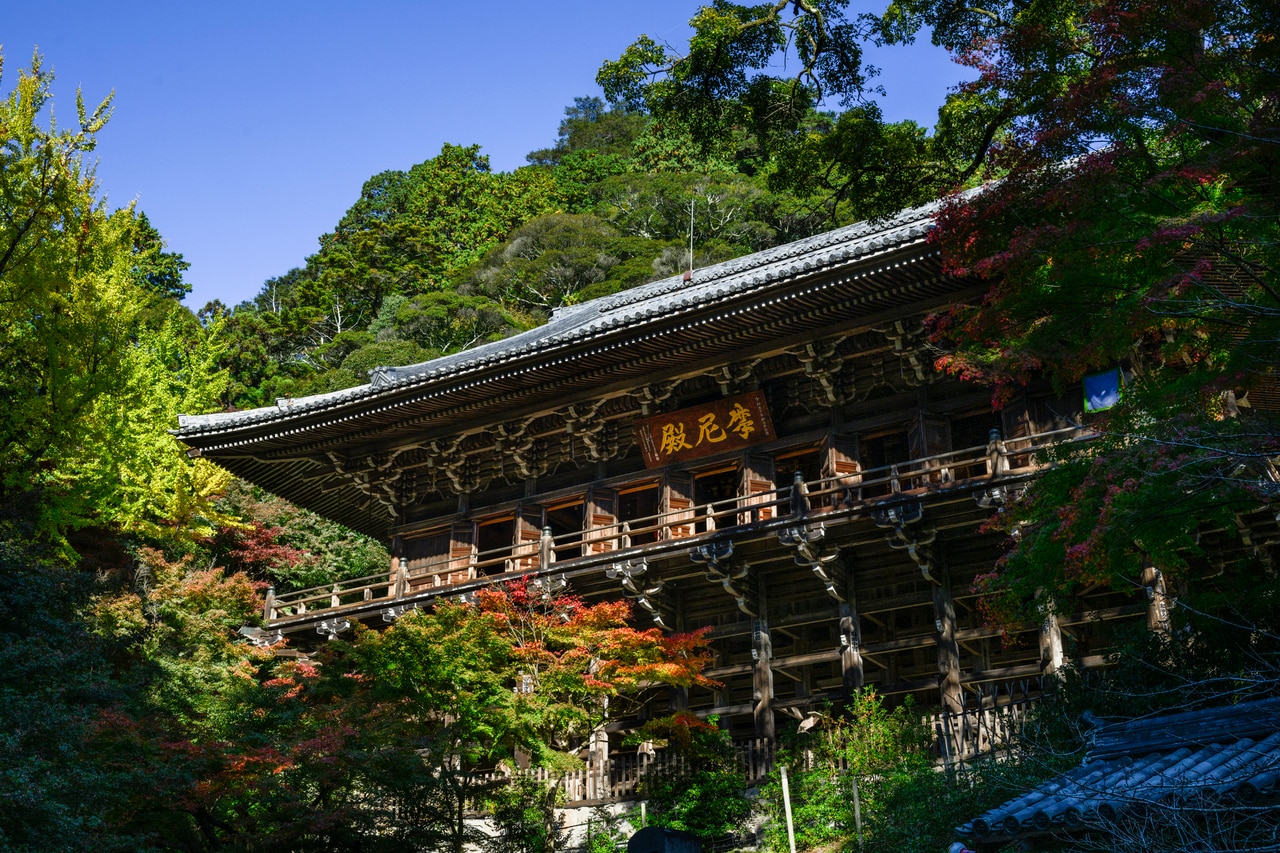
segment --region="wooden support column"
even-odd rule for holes
[[[773,677],[771,666],[772,651],[770,634],[767,622],[767,602],[764,575],[758,576],[758,586],[759,616],[753,638],[753,697],[754,705],[753,714],[757,738],[773,739],[775,735],[775,724],[772,702],[774,694]]]
[[[1145,589],[1148,600],[1147,615],[1148,628],[1154,632],[1168,634],[1170,630],[1169,607],[1169,600],[1164,579],[1160,570],[1154,567],[1145,567],[1142,572],[1140,582]]]
[[[851,695],[865,685],[865,673],[861,650],[861,634],[853,572],[852,568],[844,568],[844,589],[846,600],[839,605],[839,636],[843,684],[846,694]]]
[[[1039,636],[1039,641],[1041,668],[1042,675],[1053,675],[1062,667],[1064,658],[1062,636],[1061,631],[1056,614],[1049,612],[1042,624]]]
[[[937,649],[939,673],[939,686],[943,708],[951,712],[958,712],[963,709],[963,697],[960,672],[960,653],[957,638],[957,623],[954,603],[947,583],[948,579],[944,576],[943,583],[933,586],[933,600],[938,634]]]
[[[592,732],[589,744],[589,756],[588,760],[589,778],[589,789],[587,795],[589,799],[606,799],[610,797],[609,741],[607,733],[602,726]]]
[[[860,649],[861,639],[859,621],[852,602],[840,604],[840,613],[839,628],[841,648],[841,665],[845,693],[851,695],[865,685],[865,674],[863,661]]]
[[[764,618],[756,621],[756,629],[753,639],[753,690],[755,731],[758,738],[774,739],[775,725],[772,703],[774,691],[770,659],[772,654],[769,630]]]
[[[688,686],[673,686],[669,688],[669,709],[671,713],[675,713],[688,710],[689,704],[689,693]],[[674,600],[674,613],[672,619],[675,632],[683,633],[685,629],[684,596],[677,594],[671,596]]]

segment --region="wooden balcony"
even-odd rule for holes
[[[1079,429],[1062,429],[1011,440],[995,440],[985,445],[947,452],[838,477],[804,480],[703,505],[692,504],[644,517],[593,524],[555,535],[548,527],[532,539],[488,550],[454,549],[409,572],[402,559],[389,571],[278,595],[269,590],[263,615],[267,629],[285,634],[311,629],[329,637],[344,629],[349,619],[390,622],[410,609],[427,605],[439,596],[464,596],[489,585],[524,576],[575,578],[612,572],[631,561],[651,561],[689,553],[714,541],[733,540],[743,542],[774,536],[792,527],[821,523],[828,527],[885,514],[894,507],[946,498],[972,497],[980,508],[999,503],[1046,466],[1041,451],[1091,438],[1091,434]]]

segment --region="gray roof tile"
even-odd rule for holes
[[[1079,767],[997,807],[956,829],[959,835],[987,843],[1048,832],[1058,828],[1086,828],[1114,821],[1121,813],[1158,802],[1210,809],[1223,802],[1255,803],[1259,798],[1280,792],[1280,699],[1268,699],[1226,707],[1162,716],[1106,726],[1095,733],[1084,762]]]

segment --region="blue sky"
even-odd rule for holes
[[[356,198],[365,179],[387,168],[407,168],[438,153],[443,143],[480,144],[496,170],[523,166],[525,153],[552,144],[564,108],[577,96],[599,94],[593,78],[602,60],[617,57],[641,32],[682,45],[697,0],[490,2],[485,3],[381,2],[347,3],[281,0],[194,2],[48,1],[8,4],[0,18],[7,93],[36,45],[56,74],[55,109],[66,123],[74,119],[74,91],[78,85],[92,104],[115,90],[115,116],[100,137],[98,175],[112,207],[136,200],[171,246],[189,260],[193,308],[217,297],[231,305],[255,295],[265,280],[299,265]],[[885,117],[931,124],[948,88],[964,75],[943,52],[926,44],[877,52],[872,59],[883,68]]]

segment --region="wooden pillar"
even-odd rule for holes
[[[762,738],[772,740],[775,734],[775,725],[772,702],[774,692],[773,679],[770,660],[772,655],[770,634],[766,621],[762,618],[757,621],[753,639],[753,694],[754,706],[753,713],[757,738]]]
[[[669,687],[669,709],[671,713],[687,711],[689,706],[689,692],[687,686],[680,685]],[[674,601],[673,627],[676,633],[683,633],[685,629],[684,596],[677,593],[673,584],[667,588],[673,593],[671,597]]]
[[[963,709],[963,698],[960,671],[960,655],[958,642],[956,637],[957,625],[954,603],[944,574],[943,583],[933,586],[933,597],[937,631],[938,631],[937,649],[939,672],[939,687],[944,710],[957,713]]]
[[[765,584],[764,572],[756,575],[756,608],[760,614],[751,643],[751,655],[753,662],[751,669],[751,691],[755,706],[751,715],[755,717],[756,737],[772,741],[774,733],[773,710],[773,641],[769,634],[769,600]]]
[[[1148,628],[1155,632],[1166,634],[1170,632],[1169,603],[1165,582],[1161,571],[1154,567],[1145,567],[1141,575],[1141,584],[1145,588],[1148,600],[1147,615]]]
[[[1062,667],[1064,658],[1063,649],[1062,635],[1056,614],[1050,611],[1046,616],[1041,626],[1039,641],[1041,668],[1042,675],[1053,675]]]
[[[844,690],[850,696],[865,685],[865,674],[864,665],[860,649],[861,639],[860,625],[857,610],[852,570],[845,570],[846,581],[845,585],[846,601],[839,604],[839,628],[840,656]]]
[[[609,742],[607,733],[602,726],[592,732],[589,744],[588,768],[589,772],[589,789],[587,795],[589,799],[606,799],[611,796],[610,783],[609,750]]]

